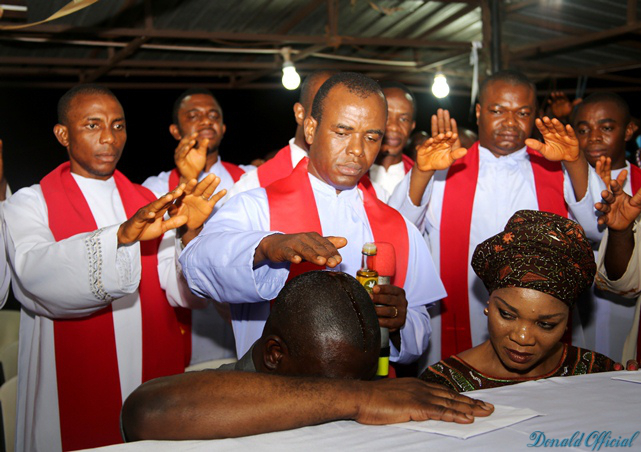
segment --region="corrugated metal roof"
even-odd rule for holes
[[[443,1],[343,0],[183,0],[101,0],[90,7],[46,25],[14,31],[0,31],[0,74],[4,85],[70,85],[92,78],[108,85],[149,87],[212,84],[219,88],[279,86],[281,58],[278,49],[287,46],[306,54],[295,63],[302,75],[322,67],[355,70],[426,86],[434,71],[441,69],[450,76],[455,93],[465,93],[471,82],[471,69],[467,57],[472,41],[483,41],[483,11],[492,0]],[[631,18],[627,0],[515,0],[502,2],[502,40],[507,61],[538,79],[575,77],[581,73],[603,79],[615,89],[641,88],[641,81],[634,82],[637,73],[628,71],[618,77],[612,68],[623,70],[641,60],[640,27],[636,17],[641,18],[641,2],[636,2],[635,16]],[[28,22],[42,20],[66,4],[68,0],[28,1]],[[389,65],[399,61],[414,64],[405,68]],[[370,60],[339,61],[336,56]],[[484,71],[490,59],[484,54],[481,59]]]

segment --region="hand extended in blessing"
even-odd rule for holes
[[[444,134],[439,134],[435,137],[430,138],[418,148],[416,158],[416,163],[419,169],[424,172],[431,171],[441,170],[449,168],[457,159],[461,158],[467,154],[467,150],[461,147],[453,148],[458,139],[458,134],[454,133],[450,131]]]
[[[617,179],[610,182],[611,191],[604,190],[601,194],[604,202],[595,203],[595,208],[604,214],[598,218],[599,225],[605,225],[612,230],[619,231],[623,231],[631,226],[634,221],[641,213],[641,189],[632,197],[624,192],[622,187],[627,177],[627,170],[622,170]]]
[[[267,236],[261,241],[256,249],[254,260],[254,265],[266,260],[273,262],[289,262],[297,264],[304,260],[317,265],[325,265],[331,268],[336,267],[342,260],[338,250],[347,244],[347,240],[342,237],[324,237],[315,232],[306,232],[308,233],[286,234],[275,234]]]
[[[143,241],[156,239],[169,230],[179,227],[186,223],[188,219],[186,215],[177,215],[165,220],[163,217],[174,201],[182,195],[186,184],[180,184],[176,189],[145,206],[140,209],[130,218],[125,222],[120,225],[117,233],[118,241],[118,245],[127,245],[139,241]]]
[[[176,167],[181,177],[181,182],[186,182],[197,178],[203,170],[206,164],[207,156],[207,148],[209,143],[209,139],[204,139],[197,142],[198,132],[194,133],[181,139],[175,151],[174,156]]]
[[[457,149],[461,147],[460,139],[458,139],[458,131],[456,120],[454,118],[450,118],[450,114],[448,110],[439,108],[436,114],[431,116],[431,134],[432,138],[436,138],[440,134],[447,134],[447,132],[452,132],[452,134],[457,136],[456,141],[452,144],[452,149]]]
[[[556,118],[551,119],[546,116],[541,119],[537,118],[535,122],[544,139],[544,143],[534,139],[529,138],[525,140],[525,144],[531,148],[541,153],[547,160],[554,161],[574,162],[579,159],[580,155],[578,141],[573,129],[569,124],[565,126]]]
[[[605,184],[606,187],[610,187],[611,177],[611,158],[602,155],[596,162],[595,169],[597,174]]]
[[[208,219],[218,201],[228,192],[224,189],[213,195],[220,182],[220,178],[212,174],[210,174],[199,183],[193,178],[186,186],[184,192],[169,209],[170,216],[183,215],[187,216],[187,221],[179,230],[179,234],[184,247],[199,234],[205,221]]]

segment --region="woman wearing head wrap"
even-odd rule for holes
[[[580,294],[592,284],[596,270],[592,248],[585,237],[583,229],[575,222],[551,213],[536,211],[518,211],[508,222],[504,231],[486,240],[477,247],[472,258],[472,266],[485,285],[490,295],[485,313],[488,318],[489,340],[477,346],[429,367],[420,377],[426,381],[445,385],[461,392],[508,385],[526,381],[559,376],[567,376],[615,370],[613,361],[604,355],[564,344],[560,341],[566,330],[570,311]]]

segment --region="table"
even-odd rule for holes
[[[204,441],[147,441],[103,447],[95,450],[107,452],[170,451],[236,451],[243,450],[280,451],[369,451],[375,450],[402,451],[432,450],[501,451],[537,450],[537,447],[527,446],[536,442],[531,436],[536,431],[543,432],[548,440],[570,438],[576,432],[585,433],[581,447],[564,447],[563,450],[593,450],[584,443],[592,432],[611,432],[610,439],[628,438],[641,430],[641,384],[614,380],[611,376],[620,376],[621,371],[595,374],[571,377],[560,377],[523,383],[516,385],[466,393],[470,396],[496,404],[524,407],[546,414],[503,429],[463,440],[434,434],[411,431],[390,426],[368,426],[349,421],[340,421],[292,430],[232,439]],[[629,448],[617,448],[602,446],[600,451],[625,450],[641,450],[641,433]],[[594,438],[587,442],[590,447],[594,444]]]

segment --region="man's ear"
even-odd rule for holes
[[[480,103],[477,103],[475,107],[475,113],[477,121],[477,125],[478,125],[478,121],[480,116],[481,108],[481,107]]]
[[[288,354],[287,346],[279,336],[271,335],[264,340],[263,355],[263,364],[266,370],[269,372],[277,373],[283,360]]]
[[[313,142],[315,132],[318,125],[317,120],[309,116],[304,120],[304,129],[305,139],[308,145],[311,145]]]
[[[174,124],[171,124],[169,127],[169,131],[170,133],[176,141],[180,141],[183,138],[182,135],[179,130],[178,126]]]
[[[625,139],[625,142],[629,141],[637,130],[638,130],[638,126],[632,121],[630,121],[626,127],[624,141]]]
[[[69,146],[69,142],[68,131],[67,127],[61,124],[56,124],[53,129],[54,134],[61,145],[66,148]]]
[[[305,117],[305,110],[301,103],[297,102],[296,102],[293,107],[294,114],[296,122],[299,126],[303,126],[304,121]]]

